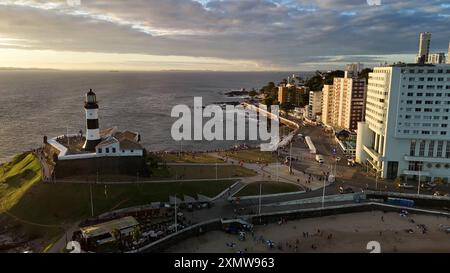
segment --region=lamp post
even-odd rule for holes
[[[420,195],[421,185],[421,174],[422,164],[417,165],[419,166],[419,175],[418,186],[418,190],[417,195]]]
[[[324,179],[323,191],[322,200],[322,209],[324,209],[325,203],[326,186],[326,183],[327,179]]]

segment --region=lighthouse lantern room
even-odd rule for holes
[[[101,142],[101,138],[99,126],[98,115],[98,110],[99,108],[96,97],[96,95],[91,89],[86,95],[85,107],[86,117],[87,128],[86,133],[86,141],[83,147],[84,150],[89,151],[95,151],[96,146]]]

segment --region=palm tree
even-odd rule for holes
[[[136,242],[137,242],[141,239],[142,235],[142,234],[141,230],[139,226],[137,226],[133,229],[132,236],[133,240]]]

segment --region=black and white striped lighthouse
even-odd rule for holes
[[[101,138],[100,133],[98,117],[98,110],[99,108],[96,97],[96,95],[91,89],[86,95],[85,107],[86,115],[87,126],[86,135],[86,141],[83,147],[85,151],[95,151],[96,146],[101,142]]]

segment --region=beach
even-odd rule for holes
[[[282,224],[278,223],[262,226],[254,226],[254,236],[250,233],[246,233],[246,241],[240,241],[238,235],[231,235],[221,231],[213,231],[198,237],[188,239],[168,249],[167,252],[182,253],[236,253],[240,252],[255,253],[368,253],[367,244],[372,241],[380,242],[382,253],[450,253],[450,234],[446,234],[440,227],[445,226],[450,226],[450,218],[442,216],[416,215],[402,215],[398,213],[385,213],[378,211],[370,212],[338,215],[319,218],[311,218],[287,222]],[[272,241],[274,245],[272,249],[268,246],[267,241]]]

